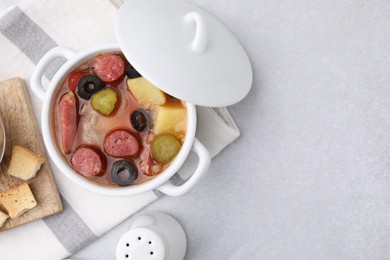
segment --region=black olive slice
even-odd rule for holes
[[[111,169],[111,177],[114,182],[120,186],[127,186],[131,184],[136,180],[138,176],[136,168],[133,163],[129,160],[125,159],[118,161],[114,163]]]
[[[127,65],[125,68],[125,72],[128,78],[131,79],[140,77],[143,76],[130,65]]]
[[[133,128],[139,132],[143,132],[148,125],[148,121],[147,117],[143,111],[140,110],[136,110],[132,112],[130,119]]]
[[[80,97],[86,100],[89,100],[93,94],[103,89],[106,85],[98,76],[92,74],[81,77],[80,79],[77,86],[78,94]]]

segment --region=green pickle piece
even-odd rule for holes
[[[117,103],[117,92],[111,88],[106,88],[92,95],[91,101],[91,105],[93,109],[102,114],[108,116],[113,112]]]
[[[169,162],[176,156],[179,151],[181,147],[181,145],[178,139],[174,136],[170,134],[161,134],[155,136],[150,145],[151,149],[152,156],[154,160],[160,163],[164,163],[164,164]]]

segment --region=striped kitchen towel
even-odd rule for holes
[[[0,81],[17,76],[28,82],[34,68],[39,60],[47,51],[56,46],[63,46],[76,50],[81,50],[93,45],[115,41],[114,32],[114,19],[121,0],[103,0],[99,1],[89,0],[80,1],[74,0],[61,1],[57,0],[31,0],[21,2],[19,5],[0,13]],[[67,257],[81,249],[118,224],[145,206],[159,198],[160,193],[152,191],[135,197],[113,198],[93,194],[78,187],[65,178],[52,162],[55,177],[63,201],[64,209],[62,213],[9,230],[0,233],[0,259],[59,259]],[[209,150],[213,157],[239,136],[239,130],[225,108],[216,109],[206,108],[198,108],[198,122],[197,137]],[[178,175],[174,178],[176,182],[182,182],[186,175],[192,172],[194,163],[189,159]],[[49,81],[63,61],[59,60],[57,64],[53,64],[44,75],[43,84],[47,86]],[[35,113],[39,122],[40,118],[41,102],[29,90]]]

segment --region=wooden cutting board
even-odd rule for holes
[[[37,123],[26,87],[22,79],[18,78],[14,78],[6,81],[0,82],[0,115],[4,124],[6,135],[6,150],[2,161],[0,164],[0,192],[17,186],[23,183],[23,180],[11,176],[6,173],[10,163],[12,151],[14,145],[19,145],[27,147],[35,153],[45,158],[45,161],[35,178],[27,181],[33,193],[38,205],[21,216],[12,220],[10,218],[0,230],[1,231],[27,223],[56,213],[62,211],[62,203],[53,176],[49,160],[45,152],[40,130]],[[4,208],[0,204],[0,209],[5,213]]]

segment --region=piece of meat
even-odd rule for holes
[[[145,149],[144,150],[140,156],[141,160],[140,167],[143,173],[149,176],[153,176],[152,165],[153,167],[154,163],[152,156],[150,154],[150,149],[149,147]]]
[[[78,133],[78,141],[81,143],[86,143],[94,145],[100,145],[105,136],[107,130],[104,122],[101,122],[101,117],[99,113],[92,109],[91,105],[87,102],[83,104],[80,113],[80,119]]]
[[[121,157],[132,156],[138,153],[139,149],[139,143],[137,139],[128,131],[124,130],[115,130],[106,135],[103,145],[104,147],[104,151],[111,156],[116,157]]]
[[[69,92],[61,97],[58,108],[59,118],[59,127],[61,135],[62,143],[63,150],[66,155],[71,152],[73,144],[75,140],[77,132],[77,105],[76,98],[73,92]]]
[[[79,81],[81,77],[85,75],[85,72],[81,70],[75,70],[77,71],[73,71],[68,77],[67,81],[69,89],[73,92],[75,92],[76,89]]]
[[[97,57],[95,63],[93,64],[94,70],[97,76],[101,78],[104,82],[112,82],[118,79],[123,75],[124,71],[124,63],[121,57],[117,55],[113,54],[104,54],[102,55]]]
[[[141,159],[140,166],[141,169],[144,174],[150,176],[154,176],[161,172],[164,166],[154,161],[151,155],[150,151],[150,147],[146,147],[142,152],[140,156]]]
[[[84,145],[80,145],[75,151],[72,155],[71,160],[71,164],[74,169],[79,173],[87,177],[95,176],[99,176],[105,172],[106,164],[106,160],[103,154],[98,148],[90,146]]]

